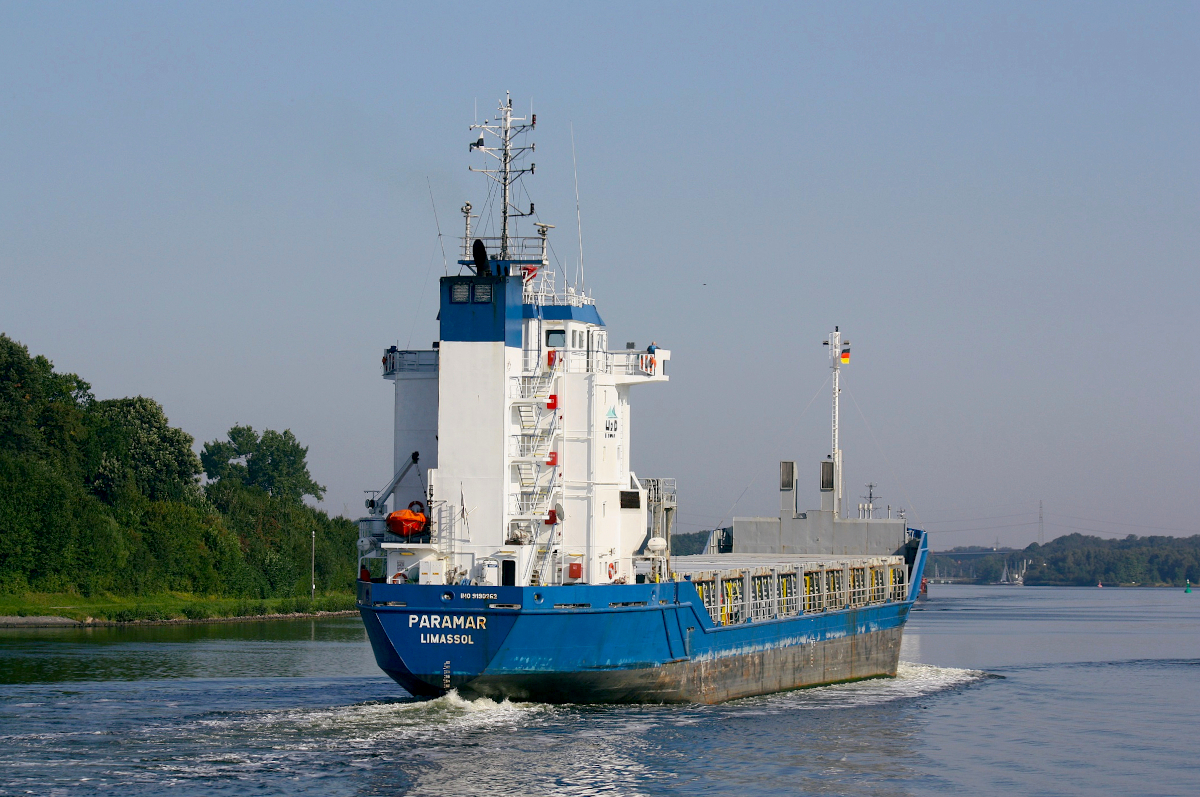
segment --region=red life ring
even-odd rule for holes
[[[397,572],[392,576],[391,583],[394,584],[398,584],[407,583],[407,576],[402,572]]]
[[[616,574],[618,570],[618,566],[615,561],[608,564],[608,577],[611,579],[615,578]]]
[[[409,511],[414,511],[414,507],[416,507],[416,512],[419,513],[424,514],[424,506],[422,502],[418,500],[413,500],[408,506]]]

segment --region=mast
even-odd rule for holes
[[[511,97],[507,97],[507,101],[502,108],[502,177],[501,184],[502,188],[501,245],[500,259],[508,259],[508,211],[510,207],[511,177],[511,166],[512,160],[511,141],[512,104]]]
[[[839,326],[835,326],[834,330],[823,344],[829,346],[832,372],[832,457],[834,464],[834,513],[839,519],[842,515],[843,489],[842,456],[839,440],[840,365],[849,362],[850,346],[849,340],[842,344]]]
[[[534,205],[531,201],[528,212],[522,212],[513,205],[512,186],[526,173],[534,173],[537,164],[531,163],[528,168],[517,168],[516,163],[527,152],[534,152],[536,145],[532,143],[527,146],[514,146],[514,138],[534,128],[536,124],[536,114],[531,113],[528,118],[514,116],[511,96],[506,91],[506,99],[499,103],[496,121],[470,125],[470,130],[480,130],[478,139],[470,144],[470,151],[479,150],[498,160],[498,168],[489,169],[469,167],[470,171],[479,172],[487,175],[501,186],[501,234],[499,260],[506,261],[510,259],[510,243],[509,219],[534,215]],[[484,136],[485,132],[499,139],[499,146],[488,146]]]

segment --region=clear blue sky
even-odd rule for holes
[[[798,459],[813,504],[818,462],[828,447],[828,395],[803,411],[828,374],[821,338],[837,323],[854,345],[843,415],[850,500],[868,483],[942,535],[934,546],[1035,540],[1037,500],[1046,502],[1046,539],[1071,531],[1195,533],[1200,474],[1200,342],[1197,334],[1200,65],[1200,7],[1196,3],[643,4],[571,4],[2,3],[0,15],[0,330],[91,381],[98,396],[151,395],[200,445],[238,423],[292,430],[309,446],[312,473],[330,489],[324,507],[356,516],[363,493],[391,476],[391,391],[377,371],[386,345],[425,347],[436,336],[434,288],[442,271],[429,188],[446,232],[458,231],[462,201],[481,203],[487,187],[467,172],[467,125],[510,89],[518,106],[538,112],[538,173],[526,183],[568,272],[577,262],[569,131],[575,127],[588,283],[616,342],[655,340],[674,351],[672,383],[635,394],[633,465],[639,474],[678,477],[684,532],[736,515],[773,514],[778,459]]]

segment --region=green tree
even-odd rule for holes
[[[309,473],[306,461],[307,447],[302,446],[290,430],[279,432],[267,428],[260,437],[251,427],[236,425],[229,430],[228,441],[217,440],[206,443],[200,456],[203,467],[210,480],[241,483],[246,486],[260,488],[273,497],[297,501],[308,495],[320,500],[324,496],[325,487],[316,483]]]
[[[249,484],[249,473],[246,463],[249,457],[258,449],[259,435],[251,427],[235,425],[228,432],[228,441],[215,440],[205,444],[200,455],[202,466],[210,481],[223,481],[227,483]]]
[[[76,375],[55,373],[51,362],[44,356],[31,357],[25,346],[0,332],[0,449],[22,454],[66,456],[72,460],[80,441],[87,436],[86,412],[93,400],[89,385]]]
[[[192,451],[193,437],[170,425],[160,404],[146,397],[95,400],[87,383],[74,374],[56,374],[50,361],[0,333],[0,592],[109,592],[126,595],[149,594],[165,590],[253,597],[305,595],[314,535],[318,589],[351,589],[355,578],[355,524],[304,505],[303,496],[323,497],[324,488],[313,481],[306,465],[307,451],[290,431],[257,433],[248,426],[233,426],[226,440],[206,444],[202,459]],[[213,480],[202,492],[197,478],[202,469]]]
[[[192,449],[193,438],[182,430],[170,426],[161,405],[151,399],[140,396],[95,402],[94,414],[119,432],[102,457],[98,474],[103,484],[112,484],[120,479],[123,471],[127,473],[140,493],[152,500],[194,500],[200,495],[197,477],[201,471],[201,463]]]

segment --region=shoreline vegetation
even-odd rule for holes
[[[352,610],[357,574],[356,523],[330,515],[305,502],[322,499],[325,490],[309,475],[305,448],[291,431],[257,430],[235,423],[225,439],[206,442],[197,456],[191,434],[170,425],[161,405],[146,396],[98,400],[78,375],[56,372],[47,357],[30,355],[28,348],[0,332],[0,617],[55,617],[106,623],[191,621]]]
[[[945,579],[956,583],[997,584],[1007,568],[1009,575],[1023,573],[1025,586],[1080,586],[1163,587],[1182,588],[1188,583],[1200,583],[1200,534],[1187,537],[1145,536],[1130,535],[1116,540],[1074,533],[1056,538],[1042,545],[1033,543],[1023,549],[999,549],[977,546],[962,546],[932,554],[924,574],[932,580]]]
[[[0,627],[64,626],[69,624],[102,625],[235,621],[262,619],[280,619],[321,616],[356,614],[354,593],[319,594],[313,601],[309,596],[261,599],[200,596],[172,593],[138,596],[98,596],[86,597],[70,593],[28,593],[23,595],[0,595]]]
[[[133,627],[256,622],[288,620],[319,619],[358,616],[357,610],[324,611],[301,613],[236,616],[217,616],[200,619],[174,618],[156,620],[144,619],[117,621],[88,618],[80,620],[54,615],[0,615],[0,630],[61,628],[78,629],[112,627]]]

